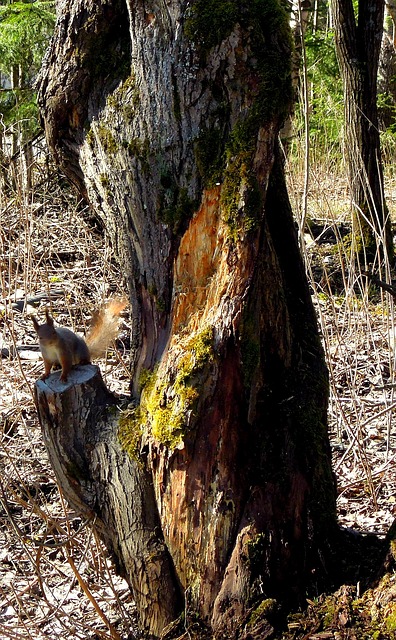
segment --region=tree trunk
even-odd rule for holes
[[[378,77],[378,92],[382,98],[379,110],[379,117],[381,128],[394,127],[396,102],[396,4],[396,0],[389,0],[386,4],[385,11],[383,35],[379,62]]]
[[[386,255],[391,259],[393,255],[393,244],[389,214],[385,203],[377,106],[377,76],[383,28],[384,0],[359,0],[357,20],[352,0],[333,0],[332,4],[334,21],[336,50],[344,86],[345,124],[345,154],[349,176],[351,198],[353,210],[353,232],[358,254],[371,261],[378,255],[378,247],[380,257]]]
[[[144,485],[142,503],[153,504],[170,561],[167,572],[177,610],[182,593],[187,620],[196,615],[216,638],[268,637],[271,599],[297,604],[326,580],[325,560],[336,529],[335,494],[326,424],[328,380],[313,309],[300,257],[277,144],[278,132],[288,112],[291,96],[290,69],[290,37],[287,16],[280,1],[212,2],[197,0],[187,5],[181,0],[153,0],[148,11],[144,2],[73,0],[60,11],[56,31],[43,68],[39,96],[49,144],[59,165],[90,201],[112,236],[114,251],[124,271],[130,292],[133,326],[132,372],[135,408],[120,416],[119,438],[137,464],[128,463],[152,480]],[[169,608],[158,595],[155,619],[149,619],[149,599],[129,574],[144,628],[158,637],[159,621],[169,620]],[[111,490],[105,482],[116,472],[118,457],[109,457],[104,479],[89,475],[98,501],[91,506],[100,516],[102,495]],[[120,542],[125,532],[114,515],[111,547],[128,573]],[[135,509],[134,481],[121,505],[127,521]],[[143,584],[151,581],[143,562]]]
[[[306,80],[302,81],[301,75],[305,73],[304,64],[304,41],[305,35],[309,22],[311,12],[307,9],[312,7],[309,1],[302,6],[301,0],[292,0],[291,4],[290,23],[293,40],[291,67],[291,77],[293,92],[293,99],[290,111],[280,132],[282,143],[287,154],[293,134],[294,105],[299,99],[303,100],[303,92],[299,90]]]

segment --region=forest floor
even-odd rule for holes
[[[394,410],[396,406],[396,326],[394,300],[391,295],[376,287],[361,273],[343,244],[343,240],[351,231],[347,182],[345,178],[321,167],[317,173],[312,169],[307,211],[307,221],[303,252],[330,375],[330,397],[328,417],[334,469],[338,484],[338,512],[341,525],[369,533],[385,534],[396,516],[396,430],[392,428]],[[386,200],[396,232],[396,180],[390,172],[386,181]],[[294,211],[299,211],[302,188],[291,182],[288,191],[294,195]],[[396,277],[394,265],[383,271],[382,280],[392,281]]]
[[[94,218],[69,190],[62,189],[62,180],[55,171],[49,181],[45,178],[32,194],[20,192],[0,197],[1,298],[0,435],[0,638],[63,639],[138,638],[133,601],[126,582],[116,575],[105,550],[88,522],[84,522],[64,503],[46,455],[33,401],[34,382],[43,370],[30,315],[41,317],[48,306],[59,324],[84,333],[94,310],[106,299],[119,293],[122,279],[112,256],[108,238],[97,229]],[[338,511],[341,525],[362,532],[385,536],[396,515],[396,433],[392,423],[396,397],[395,359],[396,329],[392,297],[374,289],[361,274],[356,273],[335,242],[340,229],[348,228],[346,185],[333,179],[319,181],[314,174],[309,203],[310,232],[305,236],[304,253],[330,374],[329,428],[338,487]],[[390,576],[385,595],[371,595],[371,619],[364,625],[367,608],[358,602],[357,586],[346,587],[333,598],[332,608],[323,598],[309,604],[307,618],[290,618],[288,639],[394,638],[396,626],[384,632],[385,619],[396,613],[396,582]],[[128,363],[129,325],[125,314],[117,347],[100,366],[107,385],[118,393],[129,393]],[[396,190],[389,180],[387,197],[396,221]],[[375,615],[382,624],[380,635],[372,635]],[[298,201],[302,191],[290,180],[289,185]],[[357,613],[362,614],[358,633],[353,623]]]

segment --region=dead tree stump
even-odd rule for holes
[[[36,402],[46,448],[60,487],[70,505],[85,518],[94,518],[94,526],[113,556],[119,571],[127,580],[132,588],[141,618],[141,626],[154,635],[159,635],[163,628],[178,616],[181,599],[171,559],[164,543],[150,475],[141,463],[134,460],[122,449],[118,437],[119,409],[117,399],[105,386],[98,367],[90,365],[73,368],[66,385],[60,381],[58,372],[53,373],[46,381],[38,380],[35,386]]]

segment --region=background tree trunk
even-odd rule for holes
[[[393,256],[393,244],[389,214],[385,203],[377,105],[377,76],[383,29],[384,0],[359,0],[357,18],[352,0],[334,0],[332,5],[334,20],[336,50],[344,86],[345,124],[345,153],[349,175],[351,200],[353,209],[353,231],[358,253],[372,261],[383,241],[382,255],[386,254],[390,260]]]
[[[395,120],[396,100],[396,0],[388,0],[385,5],[384,25],[378,73],[378,93],[382,96],[381,105],[379,109],[379,116],[381,128],[385,129],[394,127]]]
[[[268,598],[297,604],[326,580],[324,563],[336,529],[335,494],[326,424],[328,380],[315,318],[300,257],[277,144],[278,132],[288,112],[291,97],[289,25],[282,3],[275,0],[218,3],[198,0],[187,5],[180,0],[153,0],[148,11],[144,2],[77,0],[60,5],[55,35],[43,69],[39,96],[49,144],[59,165],[91,203],[111,233],[115,255],[122,265],[130,291],[133,325],[132,373],[136,407],[120,420],[120,436],[132,457],[139,458],[153,481],[145,488],[150,503],[155,504],[164,540],[176,574],[174,594],[183,593],[186,615],[197,615],[216,637],[232,638],[246,625],[251,637],[267,637]],[[158,623],[141,614],[143,626],[158,636]],[[134,509],[133,484],[123,510]],[[116,462],[109,458],[109,476]]]

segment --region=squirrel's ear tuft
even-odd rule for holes
[[[54,324],[53,318],[50,315],[48,310],[46,309],[45,313],[46,319],[48,325],[53,326]]]

